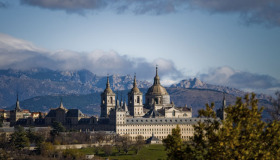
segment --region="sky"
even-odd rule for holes
[[[271,94],[280,89],[280,4],[279,0],[157,0],[35,0],[0,0],[0,69],[27,69],[39,67],[57,70],[72,70],[87,69],[98,75],[115,74],[137,74],[137,78],[152,81],[154,74],[155,66],[159,65],[159,72],[163,85],[169,85],[181,80],[196,77],[207,83],[228,86],[247,91]]]

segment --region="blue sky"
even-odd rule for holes
[[[228,0],[184,0],[154,0],[150,1],[140,0],[133,1],[125,0],[114,1],[106,0],[102,1],[92,0],[74,0],[70,1],[64,0],[0,0],[0,55],[1,69],[17,67],[26,69],[34,67],[48,67],[52,69],[88,69],[98,74],[132,74],[136,72],[139,78],[152,80],[151,68],[158,64],[163,81],[166,84],[193,77],[198,77],[208,83],[225,85],[249,91],[263,92],[271,94],[280,88],[280,62],[280,2],[273,0],[249,0],[245,2],[241,0],[232,1]],[[21,57],[8,63],[6,59],[12,57]],[[32,47],[26,50],[26,45]],[[36,58],[36,64],[32,63]]]

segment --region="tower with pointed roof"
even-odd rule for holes
[[[110,87],[109,78],[107,75],[107,80],[106,87],[104,91],[101,95],[101,117],[108,117],[110,113],[111,110],[115,108],[116,104],[115,99],[115,94]]]
[[[24,118],[24,113],[20,106],[19,101],[18,95],[17,93],[17,98],[15,108],[12,110],[10,110],[10,122],[11,126],[15,125],[18,120]]]
[[[17,99],[16,104],[15,111],[19,112],[22,111],[20,107],[18,97],[18,93],[17,95]]]
[[[129,93],[128,94],[128,109],[131,116],[143,116],[144,112],[143,114],[143,106],[142,93],[137,86],[136,77],[136,75],[134,75],[134,78],[133,87]]]
[[[168,93],[164,87],[160,84],[160,78],[158,74],[158,68],[156,65],[156,74],[154,78],[154,81],[153,85],[149,88],[145,96],[145,106],[147,109],[151,109],[154,106],[156,106],[156,109],[160,108],[164,108],[166,106],[170,106],[170,97]]]

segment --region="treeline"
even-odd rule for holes
[[[194,130],[195,132],[193,138],[188,142],[184,143],[181,138],[180,129],[177,125],[177,128],[172,130],[172,135],[169,135],[163,142],[167,151],[168,158],[172,160],[185,159],[193,159],[197,160],[212,159],[279,159],[280,155],[280,126],[279,115],[280,104],[279,106],[280,98],[278,91],[278,102],[276,99],[274,105],[274,110],[271,110],[271,114],[276,118],[268,122],[262,121],[261,116],[264,107],[258,109],[258,101],[253,93],[250,98],[247,94],[242,101],[242,98],[237,98],[235,105],[228,106],[225,110],[226,114],[226,118],[223,120],[218,120],[214,111],[214,104],[208,105],[207,103],[205,109],[199,110],[199,117],[207,118],[207,120],[194,125]]]
[[[135,142],[131,141],[129,135],[121,136],[111,133],[103,132],[104,131],[96,132],[91,132],[67,131],[62,124],[58,122],[54,122],[51,128],[48,129],[46,128],[35,131],[33,127],[26,130],[20,126],[15,126],[15,132],[9,136],[5,135],[5,133],[1,134],[0,141],[0,160],[17,159],[73,159],[85,159],[85,154],[74,149],[59,150],[55,149],[55,145],[83,144],[94,144],[95,146],[89,148],[90,151],[96,155],[110,156],[113,152],[120,155],[123,154],[127,154],[129,151],[138,154],[139,150],[144,146],[145,142],[143,136],[138,136]],[[30,146],[35,148],[35,150],[28,150]]]

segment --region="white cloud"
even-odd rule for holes
[[[203,81],[211,84],[227,86],[244,90],[244,91],[261,93],[274,94],[276,90],[280,90],[280,81],[268,75],[263,75],[257,74],[241,71],[237,71],[227,66],[223,66],[225,67],[220,67],[212,69],[209,70],[208,73],[204,74],[199,74],[198,77]]]
[[[0,69],[6,69],[10,68],[15,69],[46,68],[54,70],[78,70],[85,69],[89,70],[94,73],[99,75],[114,74],[121,74],[123,75],[137,73],[137,77],[140,79],[144,79],[153,77],[155,73],[155,65],[158,64],[159,66],[159,72],[162,77],[168,77],[177,78],[181,76],[181,72],[177,70],[172,61],[164,59],[157,59],[152,62],[149,62],[143,58],[135,57],[130,57],[125,55],[121,55],[115,51],[103,51],[99,50],[91,52],[77,52],[65,50],[53,51],[49,51],[38,47],[29,42],[12,37],[4,34],[0,34]]]

